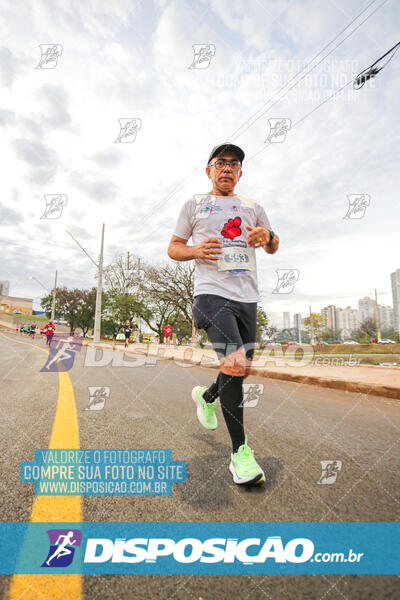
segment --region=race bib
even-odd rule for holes
[[[218,271],[227,271],[239,269],[242,270],[255,270],[254,251],[252,248],[234,246],[229,247],[223,247],[221,258],[217,261]]]

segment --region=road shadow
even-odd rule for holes
[[[284,467],[281,459],[271,456],[257,457],[258,462],[265,472],[266,481],[261,484],[238,485],[234,483],[228,468],[230,459],[231,446],[217,441],[209,434],[197,434],[192,436],[199,441],[205,443],[211,448],[212,452],[186,460],[186,484],[177,488],[183,502],[195,509],[206,513],[232,506],[235,498],[235,491],[244,494],[250,494],[263,495],[276,484],[277,479]]]

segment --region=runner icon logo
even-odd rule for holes
[[[81,530],[57,529],[47,530],[50,543],[49,551],[47,556],[41,567],[67,567],[72,563],[76,547],[80,546],[82,538],[82,534]]]
[[[67,204],[68,199],[66,194],[45,194],[44,196],[46,204],[45,210],[43,214],[40,218],[43,219],[58,219],[62,216],[63,209]]]
[[[62,55],[63,47],[61,44],[40,44],[39,46],[41,54],[40,60],[38,64],[35,68],[38,69],[53,69],[57,66],[59,57]]]
[[[120,118],[119,120],[120,130],[117,138],[114,143],[132,143],[136,140],[137,132],[141,129],[142,125],[142,120],[139,118]]]
[[[348,210],[346,214],[342,219],[360,219],[364,217],[367,208],[370,204],[370,195],[366,194],[349,194],[347,196],[349,204]]]
[[[273,119],[268,119],[269,123],[270,129],[269,133],[264,143],[281,143],[285,141],[287,133],[291,127],[291,120],[287,118],[275,118]]]
[[[243,400],[240,406],[249,408],[250,407],[255,407],[258,403],[261,396],[264,390],[264,384],[248,384],[244,383],[243,386]]]
[[[88,404],[85,410],[101,410],[104,408],[106,401],[110,395],[110,387],[104,387],[88,386],[89,395],[89,399]]]
[[[337,460],[329,461],[320,461],[322,472],[320,478],[316,484],[332,484],[336,482],[337,476],[342,466],[342,461]]]
[[[215,56],[216,48],[215,44],[193,44],[192,46],[194,53],[193,61],[192,62],[188,69],[206,69],[209,67],[212,57]]]
[[[287,294],[292,293],[294,289],[294,284],[299,278],[299,269],[275,269],[278,277],[278,281],[275,288],[271,293]]]

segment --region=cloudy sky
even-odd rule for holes
[[[2,165],[0,207],[1,241],[0,280],[10,280],[10,294],[33,297],[37,308],[43,289],[32,276],[49,288],[58,267],[60,286],[92,287],[96,269],[65,232],[67,228],[94,258],[98,256],[101,226],[105,222],[105,263],[128,251],[149,261],[169,261],[166,251],[181,204],[193,194],[210,191],[204,168],[212,146],[227,140],[237,142],[246,152],[242,179],[235,192],[259,200],[281,240],[280,250],[274,257],[258,251],[259,280],[263,307],[278,326],[283,311],[307,313],[310,303],[315,311],[328,304],[356,307],[358,299],[378,289],[380,303],[392,305],[390,273],[400,267],[398,235],[400,210],[395,176],[399,147],[400,51],[376,78],[357,92],[349,85],[313,112],[319,105],[398,42],[399,5],[393,0],[290,0],[130,1],[80,2],[3,0],[1,10],[0,82],[1,88],[0,118]],[[300,275],[291,294],[272,293],[277,283],[277,269],[297,269]],[[268,144],[269,119],[290,119],[291,125],[285,140]],[[47,194],[68,199],[59,219],[43,218]],[[350,194],[363,195],[369,202],[363,217],[346,219]],[[213,55],[206,68],[193,67],[194,45],[209,44]],[[120,139],[120,119],[137,119],[137,135]],[[56,44],[56,60],[44,62],[39,45]]]

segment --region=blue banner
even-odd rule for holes
[[[0,570],[1,574],[66,573],[101,574],[300,574],[400,574],[400,524],[388,522],[337,523],[217,522],[153,522],[63,523],[4,523],[0,524],[2,543],[0,547]]]
[[[60,496],[73,495],[138,495],[142,496],[157,495],[171,495],[173,488],[173,483],[186,482],[186,463],[182,461],[173,461],[171,449],[37,449],[35,453],[35,461],[21,461],[20,470],[21,481],[35,483],[35,495]]]

